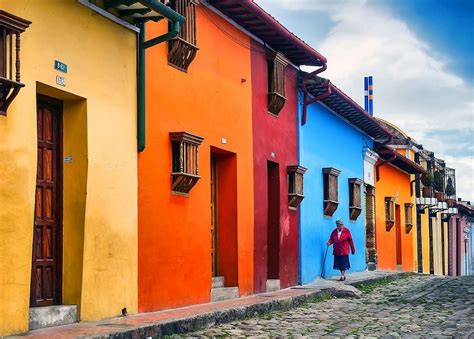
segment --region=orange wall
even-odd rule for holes
[[[378,260],[378,269],[396,270],[397,266],[396,261],[396,228],[395,224],[389,231],[386,230],[385,215],[385,197],[396,197],[395,204],[400,205],[401,227],[402,259],[402,267],[403,271],[413,271],[413,240],[414,232],[416,231],[415,206],[413,208],[412,222],[414,223],[413,227],[408,234],[406,233],[405,220],[405,203],[411,203],[412,199],[410,192],[410,176],[403,172],[388,164],[384,164],[379,167],[379,179],[376,183],[376,244]]]
[[[211,277],[210,154],[212,146],[235,154],[233,164],[236,173],[233,209],[235,230],[228,230],[236,241],[228,264],[239,266],[229,270],[227,284],[237,280],[241,295],[250,294],[253,288],[253,178],[251,77],[249,38],[213,13],[198,4],[197,9],[197,44],[200,50],[186,73],[167,65],[167,47],[165,43],[148,49],[146,56],[147,123],[146,127],[147,143],[145,151],[139,154],[138,166],[139,180],[139,311],[148,311],[210,301]],[[173,195],[170,190],[171,150],[169,135],[173,131],[186,131],[205,138],[199,149],[199,173],[201,178],[187,197]],[[164,33],[168,29],[165,22],[147,24],[147,39]],[[227,144],[223,144],[221,138],[227,138]],[[233,225],[228,219],[225,224]]]

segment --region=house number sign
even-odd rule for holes
[[[66,79],[64,77],[60,76],[56,76],[56,84],[64,87],[66,86]]]
[[[68,65],[60,61],[56,60],[55,59],[54,65],[54,69],[55,69],[64,73],[67,73],[68,69]]]

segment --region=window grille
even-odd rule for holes
[[[172,171],[171,176],[172,182],[171,191],[187,195],[200,178],[198,168],[198,147],[202,142],[204,138],[185,132],[172,132],[170,136],[172,147]]]
[[[336,210],[338,206],[338,176],[340,175],[340,171],[334,168],[323,168],[324,197],[324,216],[332,216]]]

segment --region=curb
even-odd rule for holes
[[[299,306],[305,303],[314,301],[320,298],[335,297],[343,298],[352,296],[350,294],[338,293],[342,291],[334,288],[318,290],[311,291],[295,296],[283,297],[271,300],[266,300],[256,304],[247,305],[218,311],[210,312],[178,319],[140,326],[130,329],[122,330],[104,335],[94,335],[93,338],[134,338],[159,337],[177,334],[189,333],[221,324],[257,316],[276,311],[285,311]],[[371,278],[346,284],[355,287],[365,284],[370,284],[382,280],[387,280],[392,281],[408,274],[400,272],[389,275]]]
[[[283,297],[254,304],[202,314],[185,318],[172,320],[166,322],[153,324],[148,324],[144,326],[118,332],[109,334],[105,336],[93,336],[93,338],[130,338],[159,337],[176,334],[180,334],[192,332],[213,326],[238,320],[242,320],[264,314],[276,311],[283,311],[291,309],[303,304],[317,299],[334,295],[334,289],[329,289],[325,290],[318,290],[305,293],[297,296]]]

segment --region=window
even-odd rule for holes
[[[332,216],[337,208],[338,206],[338,176],[340,175],[340,171],[334,168],[323,168],[323,173],[324,195],[324,216]]]
[[[349,181],[349,200],[350,220],[352,221],[356,221],[359,216],[360,215],[362,210],[361,205],[361,190],[362,180],[357,178],[350,178]]]
[[[20,47],[21,45],[20,36],[29,26],[31,22],[15,16],[0,9],[0,115],[5,115],[9,106],[15,98],[24,84],[21,83],[20,70],[21,63],[20,56]]]
[[[170,136],[172,147],[172,171],[171,175],[172,183],[171,190],[176,193],[187,195],[200,178],[198,170],[198,147],[202,142],[204,138],[185,132],[172,132]]]
[[[288,204],[290,209],[296,209],[304,198],[303,187],[303,176],[307,169],[301,166],[296,165],[287,167],[288,179]]]
[[[386,197],[385,200],[385,205],[386,223],[386,227],[387,231],[391,231],[390,230],[393,226],[395,222],[395,198],[393,197]]]
[[[274,115],[278,115],[284,105],[286,100],[285,93],[285,69],[288,63],[282,53],[270,53],[267,54],[268,70],[268,111]]]
[[[412,203],[405,203],[405,219],[406,233],[409,233],[411,230],[413,226],[413,208],[414,204]]]
[[[183,71],[187,71],[188,67],[194,59],[198,51],[196,37],[196,15],[195,10],[196,2],[192,0],[169,0],[169,6],[174,10],[185,17],[186,21],[180,26],[180,31],[177,37],[169,41],[168,46],[168,63]]]

